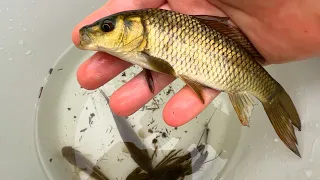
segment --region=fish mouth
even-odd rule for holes
[[[80,32],[80,39],[79,48],[83,49],[87,47],[93,42],[89,35],[88,35],[86,30],[83,28],[81,28],[79,32]]]

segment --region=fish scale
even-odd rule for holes
[[[146,14],[144,19],[148,33],[147,40],[153,43],[148,43],[147,52],[152,56],[166,60],[173,66],[177,74],[184,74],[201,79],[210,87],[223,90],[234,91],[248,89],[248,87],[243,87],[244,81],[246,80],[241,81],[243,78],[243,72],[238,79],[229,77],[235,74],[235,69],[240,68],[246,70],[246,76],[250,78],[252,82],[257,82],[251,75],[247,74],[259,70],[252,60],[245,64],[244,63],[248,58],[248,54],[236,47],[217,32],[210,31],[207,27],[201,26],[189,17],[182,17],[178,14],[173,13],[167,17],[160,12],[156,13],[152,12]],[[177,27],[181,27],[184,25],[178,22],[186,22],[185,31],[176,33],[171,32]],[[213,60],[217,60],[212,68],[205,71],[194,71],[194,69],[199,69],[199,67],[209,67],[208,62],[211,66]],[[162,22],[173,21],[172,19],[177,19],[176,24],[165,24],[165,26],[161,26]],[[177,52],[172,49],[184,49],[178,57]],[[217,41],[209,41],[211,35],[214,36]],[[161,46],[169,49],[166,51],[161,51]],[[212,79],[209,75],[211,72],[216,78]],[[164,37],[169,37],[170,41],[164,41]],[[184,46],[182,39],[186,39],[187,41]],[[227,49],[231,49],[230,53],[226,53]],[[225,68],[225,67],[236,65],[232,68]],[[273,91],[272,86],[269,86],[271,92]],[[210,51],[210,47],[214,47],[213,51]],[[207,39],[208,41],[203,41],[203,39]],[[233,58],[225,58],[230,56]],[[211,58],[216,56],[216,59]],[[150,18],[151,15],[154,18]],[[269,75],[265,73],[264,75]],[[257,78],[262,78],[258,76]]]
[[[204,105],[205,101],[203,91],[204,87],[220,90],[227,93],[242,125],[248,126],[254,103],[253,96],[261,102],[268,117],[277,134],[290,150],[301,157],[297,147],[297,139],[294,132],[293,125],[301,131],[301,121],[292,100],[285,90],[260,64],[264,59],[240,29],[228,23],[228,18],[224,17],[197,15],[189,15],[161,9],[141,9],[121,12],[104,17],[91,24],[85,26],[80,29],[80,43],[79,48],[89,50],[103,51],[129,62],[141,66],[144,70],[149,89],[153,94],[153,80],[148,70],[151,70],[171,75],[181,79],[195,92]]]

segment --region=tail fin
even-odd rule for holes
[[[297,147],[297,139],[295,134],[293,125],[296,126],[301,132],[301,124],[299,116],[293,103],[291,99],[284,89],[279,84],[276,96],[274,98],[271,103],[267,102],[266,103],[262,103],[271,123],[273,126],[280,139],[286,144],[286,146],[298,156],[301,157],[300,153]]]

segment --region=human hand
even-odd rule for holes
[[[284,23],[271,16],[263,16],[262,11],[257,10],[261,5],[252,0],[246,0],[247,3],[242,4],[237,7],[235,3],[228,6],[226,2],[211,0],[167,0],[110,0],[108,3],[90,15],[77,25],[73,32],[73,41],[75,45],[79,44],[79,29],[83,26],[103,17],[120,11],[147,8],[158,8],[169,9],[183,13],[190,14],[201,14],[221,16],[227,16],[216,7],[218,7],[228,14],[235,24],[240,27],[267,60],[267,64],[274,63],[281,63],[286,62],[290,59],[298,59],[309,53],[310,49],[307,48],[301,49],[302,45],[294,39],[305,40],[298,34],[299,24],[295,24],[296,28],[289,32],[291,23]],[[150,92],[143,73],[141,73],[117,90],[110,98],[110,105],[112,110],[120,116],[127,116],[132,114],[153,98],[153,96],[175,80],[173,77],[168,75],[152,72],[155,88],[154,95]],[[163,111],[163,119],[168,125],[175,126],[179,126],[185,124],[199,114],[220,92],[210,89],[204,89],[204,96],[205,104],[203,104],[189,87],[185,86],[168,101]],[[77,74],[78,80],[82,87],[90,90],[95,89],[103,85],[132,65],[129,63],[102,52],[98,52],[79,67]],[[249,4],[256,11],[250,16],[239,9],[244,7]],[[314,30],[310,28],[306,30],[310,33]],[[300,55],[298,51],[293,51],[300,47]],[[309,41],[304,44],[311,45]],[[295,38],[291,41],[290,36]],[[258,16],[262,20],[257,19]],[[286,29],[287,31],[281,30]]]

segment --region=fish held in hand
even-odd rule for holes
[[[203,104],[203,88],[211,88],[227,93],[242,125],[247,126],[255,104],[253,97],[257,98],[262,104],[269,119],[279,137],[292,152],[301,157],[297,146],[297,139],[294,130],[294,126],[301,130],[301,124],[299,116],[291,99],[284,89],[261,65],[264,59],[241,31],[236,27],[228,23],[228,17],[223,17],[200,15],[189,15],[161,9],[144,9],[140,10],[124,11],[100,19],[93,23],[80,28],[80,43],[78,47],[84,50],[103,51],[133,64],[138,65],[145,69],[171,75],[182,80],[193,90]],[[153,83],[149,79],[147,83]],[[149,84],[149,88],[154,87]]]

